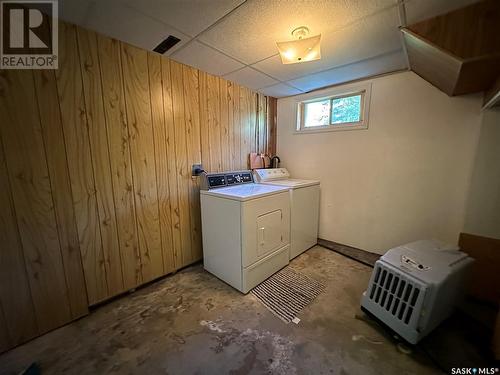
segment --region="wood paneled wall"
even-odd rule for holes
[[[0,247],[0,352],[88,313],[88,307],[199,260],[202,256],[198,181],[191,178],[191,164],[202,162],[207,172],[248,168],[248,154],[253,151],[274,153],[276,100],[251,91],[246,88],[155,54],[65,23],[59,23],[59,69],[55,71],[8,70],[0,71]]]

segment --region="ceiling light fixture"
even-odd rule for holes
[[[296,40],[283,42],[277,42],[277,45],[281,58],[283,64],[290,64],[311,61],[317,60],[321,58],[320,47],[321,34],[307,38],[306,38],[309,33],[309,29],[304,26],[300,26],[292,31],[292,36],[296,38]]]

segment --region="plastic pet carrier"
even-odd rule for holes
[[[435,240],[421,240],[391,249],[376,262],[367,290],[363,294],[361,304],[362,308],[373,315],[403,338],[410,343],[415,344],[430,332],[441,322],[451,314],[462,293],[462,281],[468,267],[474,260],[456,247],[444,244]]]

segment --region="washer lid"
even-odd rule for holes
[[[290,188],[298,188],[316,185],[320,185],[320,181],[316,180],[291,179],[284,179],[280,180],[275,180],[271,181],[261,182],[261,184],[280,186],[284,186]]]
[[[234,200],[243,201],[271,195],[286,191],[288,191],[288,187],[284,186],[266,185],[262,184],[250,183],[246,183],[248,184],[227,187],[210,190],[201,190],[200,193],[206,195],[211,195]]]

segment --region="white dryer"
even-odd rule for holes
[[[274,168],[270,169],[255,169],[255,180],[262,184],[286,187],[289,189],[291,213],[291,230],[290,253],[290,260],[294,258],[313,246],[317,244],[319,217],[320,181],[314,180],[291,179],[288,170],[284,168]]]
[[[290,233],[290,201],[287,187],[255,184],[251,171],[204,174],[202,183],[201,202],[203,250],[204,268],[219,278],[240,291],[245,293],[285,266],[289,263]]]

